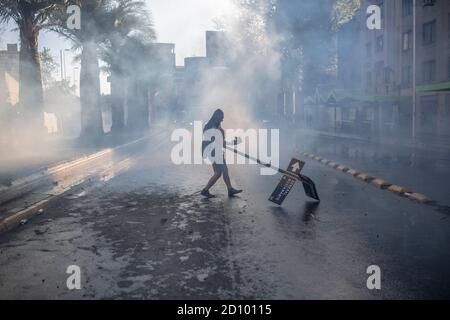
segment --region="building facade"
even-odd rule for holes
[[[17,104],[19,99],[19,52],[17,44],[7,44],[7,50],[0,50],[0,108],[4,108],[7,106],[13,106]]]
[[[337,35],[338,45],[338,77],[335,92],[337,103],[330,104],[335,123],[329,126],[338,131],[367,134],[372,136],[389,135],[401,138],[411,138],[414,133],[417,138],[428,138],[449,141],[450,133],[450,0],[416,0],[416,7],[413,11],[413,0],[362,0],[360,9],[354,18],[340,29]],[[381,30],[370,30],[366,24],[368,16],[366,10],[371,5],[378,5],[381,10]],[[413,54],[415,48],[416,112],[413,117],[413,91],[414,64]],[[321,92],[321,105],[330,92]],[[413,39],[414,19],[416,28],[415,47]]]
[[[163,112],[172,112],[176,107],[176,101],[175,96],[176,86],[175,81],[176,61],[175,44],[171,43],[154,43],[152,46],[154,51],[153,54],[155,55],[157,63],[152,67],[158,80],[156,84],[152,84],[149,94],[149,123],[154,122],[155,120],[165,116]]]

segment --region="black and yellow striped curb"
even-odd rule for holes
[[[307,152],[303,152],[302,155],[317,161],[334,169],[342,172],[352,176],[360,180],[370,184],[381,189],[387,190],[393,193],[421,203],[432,203],[436,201],[427,196],[410,190],[404,187],[390,183],[383,179],[375,177],[360,171],[321,157]]]

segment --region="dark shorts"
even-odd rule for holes
[[[222,164],[218,164],[214,162],[212,165],[215,173],[222,173],[228,170],[225,160],[225,157]]]

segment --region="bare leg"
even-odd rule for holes
[[[205,191],[209,191],[210,188],[218,181],[221,176],[221,173],[219,172],[215,172],[214,174],[209,181],[207,185],[204,189]]]
[[[223,178],[226,185],[229,191],[232,187],[228,171],[228,169],[225,169],[223,173]]]
[[[232,187],[227,167],[226,166],[223,172],[223,178],[226,185],[228,189],[228,193],[229,197],[233,197],[237,194],[241,193],[243,191],[235,189]]]

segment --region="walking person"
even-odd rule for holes
[[[232,197],[242,192],[242,190],[239,190],[232,187],[229,175],[228,168],[226,164],[224,154],[223,156],[223,162],[219,164],[220,163],[213,162],[212,166],[214,171],[213,175],[210,179],[205,188],[201,191],[201,195],[207,198],[211,198],[216,197],[209,192],[209,191],[215,184],[220,178],[222,175],[227,188],[229,197]],[[217,109],[213,114],[211,118],[205,126],[203,132],[204,134],[207,130],[214,129],[218,129],[222,134],[222,139],[224,150],[226,146],[224,131],[221,125],[224,119],[224,113],[221,109]],[[206,147],[210,144],[214,142],[214,140],[210,141],[203,141],[202,146],[202,155],[204,152]]]

